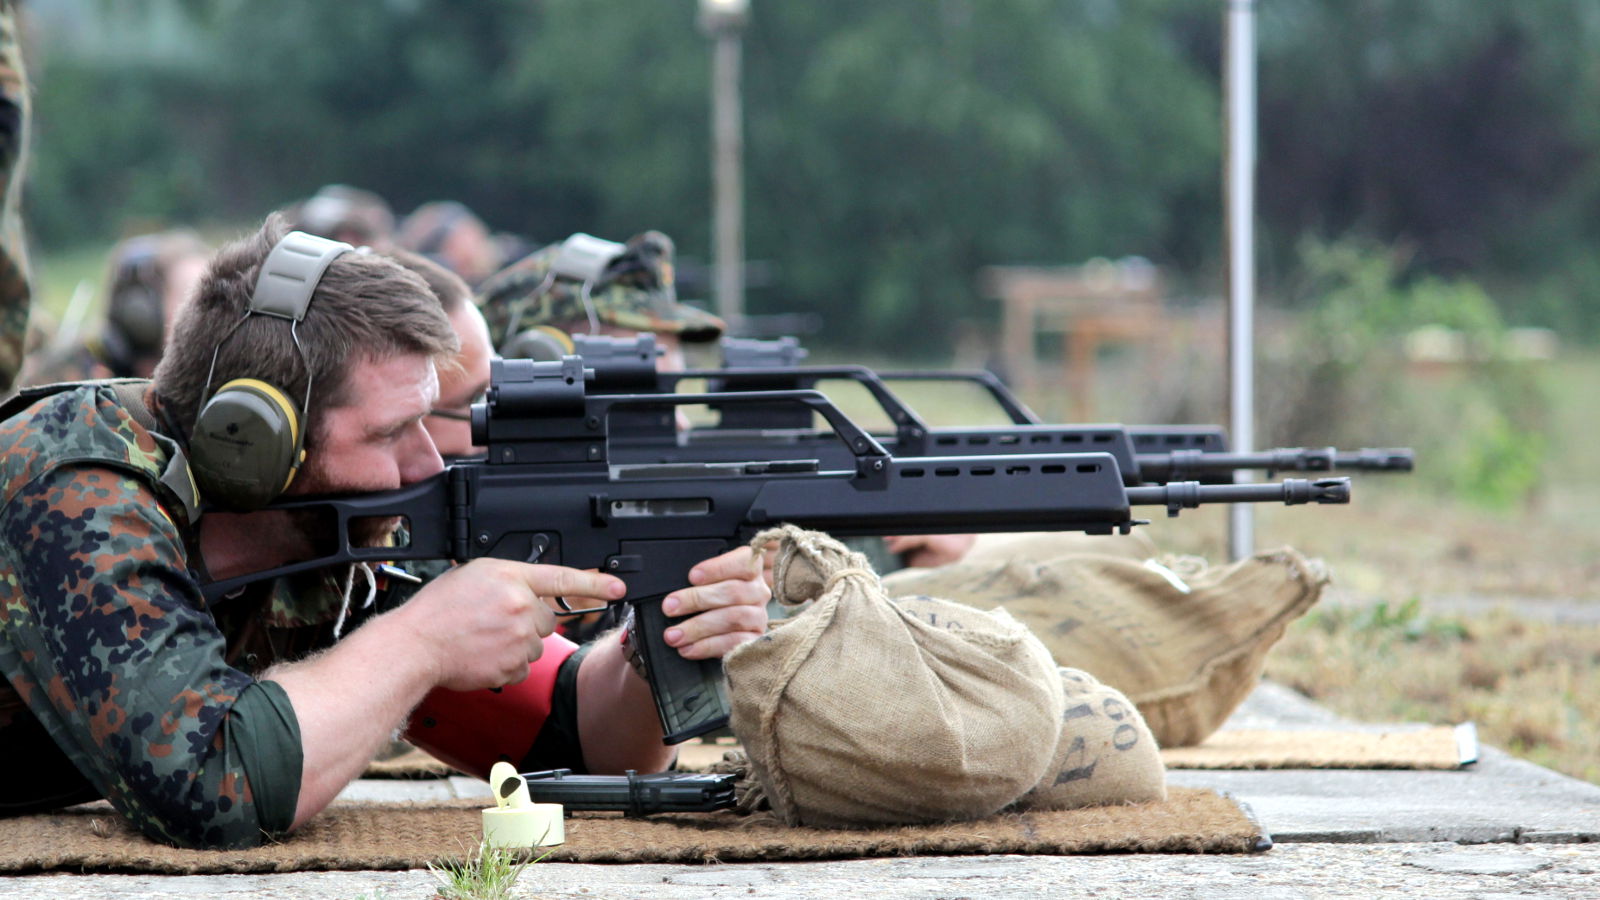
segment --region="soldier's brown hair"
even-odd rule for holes
[[[421,254],[399,248],[393,248],[385,253],[406,268],[420,276],[438,299],[447,316],[454,315],[472,296],[471,289],[462,278],[447,268]]]
[[[441,305],[423,279],[391,259],[371,253],[344,253],[328,266],[296,331],[305,357],[295,350],[286,319],[256,314],[242,322],[261,267],[272,248],[289,230],[281,216],[273,213],[256,233],[221,249],[212,260],[194,298],[179,315],[153,382],[163,409],[186,438],[191,433],[205,394],[214,351],[237,323],[238,328],[217,353],[210,391],[235,378],[257,378],[282,389],[298,405],[305,395],[308,376],[312,384],[307,420],[307,444],[315,446],[325,411],[348,403],[348,374],[362,360],[386,360],[402,354],[422,354],[441,364],[451,362],[460,345]]]

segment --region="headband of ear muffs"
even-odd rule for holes
[[[210,372],[215,373],[217,353],[252,314],[289,319],[289,336],[307,368],[307,392],[298,409],[284,390],[262,379],[236,378],[225,383],[204,402],[189,443],[190,465],[202,497],[211,505],[230,511],[250,511],[267,505],[289,487],[305,457],[304,436],[312,376],[296,330],[328,265],[338,256],[353,249],[349,244],[293,231],[276,244],[261,267],[245,316],[218,342]],[[211,377],[208,373],[206,392],[210,390]]]

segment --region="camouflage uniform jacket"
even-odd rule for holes
[[[137,425],[108,388],[80,387],[44,398],[0,425],[0,674],[0,760],[11,774],[38,773],[28,781],[60,785],[55,795],[27,785],[0,788],[0,816],[104,797],[151,838],[186,846],[247,846],[292,825],[302,762],[298,725],[282,687],[251,674],[329,643],[342,592],[324,575],[296,584],[265,582],[207,608],[191,570],[197,533],[180,500],[158,480],[175,450],[168,440]]]
[[[30,296],[27,262],[19,207],[28,118],[28,88],[19,48],[14,7],[10,0],[0,0],[0,397],[9,392],[22,364],[28,320]]]

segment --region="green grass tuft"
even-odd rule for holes
[[[512,888],[527,866],[543,860],[551,851],[529,860],[521,849],[494,847],[481,842],[475,851],[462,860],[442,860],[427,867],[440,883],[436,895],[443,900],[509,900],[512,896]]]

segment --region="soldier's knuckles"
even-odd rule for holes
[[[746,606],[731,606],[705,613],[700,618],[700,632],[702,636],[709,637],[753,629],[756,624],[756,611]]]
[[[759,605],[764,606],[772,598],[772,592],[767,582],[759,577],[751,580],[738,582],[738,589],[740,597],[740,602],[746,605]]]
[[[764,605],[771,594],[764,581],[739,579],[722,581],[696,589],[699,600],[699,608],[707,610],[741,606]]]
[[[679,605],[673,614],[679,616],[693,615],[704,611],[709,608],[705,602],[705,592],[703,588],[691,588],[680,590],[674,594]]]
[[[764,606],[740,606],[732,609],[733,617],[733,623],[742,630],[757,633],[764,631],[768,621],[768,616]]]
[[[553,570],[549,580],[552,590],[555,594],[564,596],[568,594],[580,595],[585,593],[583,581],[575,570],[559,568]]]
[[[754,639],[756,635],[740,632],[727,632],[709,636],[684,648],[684,657],[694,659],[706,659],[721,658],[738,645]]]
[[[696,641],[737,629],[737,621],[731,609],[714,609],[699,614],[681,624],[688,641]]]

